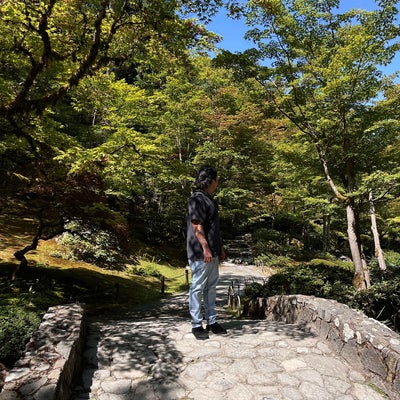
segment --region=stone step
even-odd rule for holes
[[[248,234],[241,234],[243,235],[238,235],[228,239],[225,242],[225,249],[227,257],[227,260],[235,264],[246,264],[248,265],[253,263],[253,253],[250,244],[251,240],[251,236]]]

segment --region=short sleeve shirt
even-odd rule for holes
[[[204,256],[202,247],[195,235],[192,226],[192,221],[198,221],[203,226],[207,242],[214,258],[221,254],[221,243],[219,227],[218,205],[206,192],[199,190],[194,192],[188,201],[187,226],[187,255],[189,260],[202,260]]]

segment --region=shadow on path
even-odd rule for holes
[[[300,326],[281,323],[252,320],[236,319],[224,312],[227,298],[227,289],[232,279],[238,279],[244,286],[244,276],[229,268],[222,271],[217,291],[219,319],[228,330],[228,335],[211,336],[209,341],[196,341],[191,332],[190,316],[188,310],[188,294],[184,293],[166,298],[153,303],[119,310],[113,313],[89,317],[83,363],[82,374],[75,387],[75,399],[108,399],[111,393],[114,399],[157,399],[160,394],[166,398],[182,398],[186,396],[185,387],[180,378],[181,374],[193,361],[193,352],[200,358],[209,356],[218,357],[219,353],[236,351],[257,335],[280,338],[285,337],[298,341],[304,340],[313,336]],[[262,281],[263,276],[256,276],[251,279]],[[256,339],[262,344],[264,339]],[[238,267],[237,272],[242,272]]]

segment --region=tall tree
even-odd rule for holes
[[[255,215],[264,196],[270,189],[269,164],[271,159],[270,152],[271,147],[268,138],[270,127],[264,124],[266,101],[258,97],[257,87],[248,82],[235,82],[231,72],[224,68],[216,68],[208,56],[195,60],[198,71],[197,79],[193,80],[193,90],[186,94],[190,96],[196,92],[197,108],[190,112],[198,117],[192,118],[199,124],[191,129],[191,144],[192,152],[187,159],[195,168],[204,163],[210,163],[217,166],[222,184],[217,196],[222,204],[222,219],[236,229],[246,222],[249,217]],[[189,100],[187,104],[194,105]]]
[[[207,48],[217,38],[192,19],[185,19],[181,16],[188,12],[198,13],[202,19],[213,13],[221,1],[213,0],[202,2],[197,0],[181,2],[159,0],[148,2],[129,0],[46,0],[42,1],[6,0],[0,2],[0,155],[1,159],[0,186],[2,193],[2,215],[10,211],[9,204],[19,205],[19,215],[23,208],[27,216],[39,219],[37,211],[47,207],[37,207],[37,196],[28,196],[28,188],[34,187],[42,192],[63,194],[68,182],[67,175],[70,169],[79,159],[70,157],[71,164],[62,164],[54,159],[69,150],[102,145],[108,138],[91,127],[97,115],[95,110],[85,132],[82,128],[84,124],[59,116],[68,109],[72,90],[82,84],[84,79],[104,70],[110,71],[127,63],[134,66],[136,75],[144,76],[163,63],[186,62],[189,55],[188,50],[197,46]],[[53,202],[61,197],[48,195],[40,201]],[[70,151],[69,155],[88,157],[86,153],[79,151]],[[87,163],[90,174],[94,171],[92,163]],[[74,116],[83,116],[84,112],[78,111]],[[49,169],[57,169],[57,173],[50,173]],[[18,185],[18,200],[14,188]],[[54,217],[60,222],[62,214]],[[64,101],[64,110],[59,104]],[[27,193],[22,193],[25,186]],[[118,132],[123,134],[120,126]]]
[[[372,103],[383,90],[383,78],[378,66],[389,64],[399,47],[399,29],[395,20],[397,12],[396,1],[392,0],[379,1],[375,11],[355,10],[339,13],[340,0],[255,0],[249,2],[246,14],[247,23],[254,28],[246,34],[259,46],[242,55],[230,58],[229,62],[235,63],[240,62],[244,71],[251,74],[261,83],[279,111],[304,134],[304,140],[310,141],[315,147],[327,181],[337,201],[346,207],[348,239],[355,270],[354,285],[360,289],[367,287],[369,283],[361,240],[359,198],[355,195],[361,178],[360,174],[379,157],[379,136],[387,134],[387,129],[373,129],[377,126],[371,111]],[[262,65],[255,63],[262,60]]]

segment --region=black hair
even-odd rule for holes
[[[217,178],[217,171],[213,167],[206,165],[207,166],[203,166],[198,170],[197,174],[196,183],[197,188],[204,190],[206,190],[209,185],[211,184],[212,180],[216,180]]]

